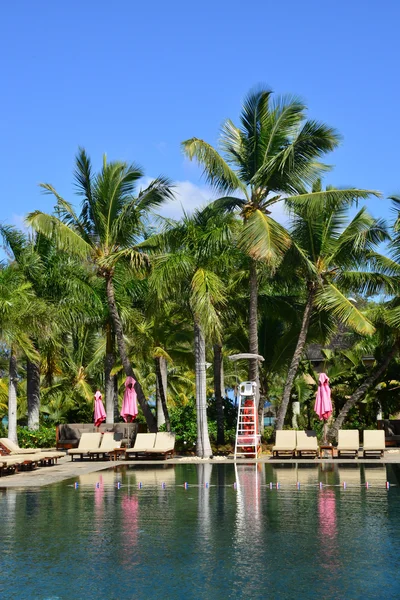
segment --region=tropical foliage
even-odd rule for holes
[[[92,421],[94,391],[99,388],[104,394],[108,423],[118,419],[125,377],[133,376],[140,405],[139,421],[152,432],[162,427],[176,431],[179,447],[205,457],[232,442],[235,429],[235,399],[238,382],[250,378],[258,382],[260,424],[263,420],[265,402],[279,428],[293,426],[292,401],[301,403],[297,426],[320,428],[312,410],[318,375],[309,348],[319,348],[318,370],[325,369],[331,378],[336,419],[330,430],[333,439],[339,426],[374,427],[378,411],[389,417],[400,410],[400,376],[398,358],[400,318],[399,281],[400,238],[399,197],[392,197],[396,214],[394,225],[373,217],[359,203],[378,192],[356,188],[322,187],[321,177],[330,170],[324,158],[338,146],[341,138],[334,128],[308,118],[305,104],[295,97],[276,98],[268,89],[252,91],[244,101],[238,124],[225,120],[217,149],[197,137],[184,141],[184,155],[198,162],[208,183],[219,194],[217,199],[178,220],[162,218],[164,202],[174,198],[174,185],[163,175],[141,188],[144,172],[138,165],[104,159],[101,169],[96,173],[85,150],[78,149],[74,179],[80,207],[64,199],[51,184],[41,184],[43,191],[56,199],[53,214],[33,211],[27,216],[30,234],[4,224],[0,230],[8,258],[0,266],[0,414],[11,437],[27,444],[51,444],[54,423]],[[264,361],[231,363],[228,356],[242,352],[263,355]],[[274,208],[279,201],[288,213],[283,223],[274,218]]]

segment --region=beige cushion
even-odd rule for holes
[[[273,451],[277,451],[279,450],[286,451],[290,451],[295,449],[296,445],[296,431],[288,430],[276,430],[276,443],[274,447],[273,446]]]
[[[100,446],[96,448],[92,448],[88,451],[89,453],[98,454],[105,452],[110,452],[117,447],[117,443],[114,439],[114,432],[106,432],[103,434],[101,434],[101,441]]]
[[[316,435],[315,431],[297,431],[296,434],[297,443],[296,444],[296,450],[303,450],[318,451],[318,444]]]
[[[144,452],[152,448],[153,450],[156,439],[156,433],[138,433],[135,442],[134,448],[127,449],[128,453],[130,451],[137,452],[139,451]]]
[[[338,435],[338,444],[337,449],[342,451],[349,450],[353,451],[358,451],[360,446],[359,441],[359,430],[339,430]]]
[[[167,432],[160,432],[156,434],[156,438],[155,442],[154,447],[147,450],[147,452],[152,453],[157,453],[157,452],[161,453],[170,451],[174,449],[175,443],[175,434]],[[135,446],[136,448],[136,443]]]
[[[385,450],[385,435],[384,430],[363,430],[363,451],[367,450],[372,451],[376,450],[377,451]]]
[[[17,455],[18,454],[32,454],[37,452],[41,452],[41,449],[31,448],[26,448],[22,449],[16,444],[11,440],[8,438],[0,438],[0,443],[8,450],[9,454]]]
[[[72,455],[77,454],[85,454],[91,451],[96,451],[99,447],[102,435],[101,433],[90,433],[86,432],[82,434],[80,439],[78,448],[70,449],[68,450],[68,454]]]

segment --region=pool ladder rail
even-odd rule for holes
[[[255,399],[256,397],[256,382],[247,381],[240,384],[240,389],[235,445],[234,458],[240,457],[257,458],[261,451],[261,436],[258,434],[257,411]]]

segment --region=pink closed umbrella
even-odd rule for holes
[[[97,390],[94,397],[95,398],[94,403],[94,423],[96,427],[99,427],[101,423],[105,421],[106,419],[106,414],[102,401],[102,396],[101,391]]]
[[[324,420],[324,444],[326,444],[327,425],[327,421],[332,413],[331,391],[330,389],[328,376],[324,373],[320,373],[319,377],[318,388],[315,401],[314,410],[318,416],[320,420]]]
[[[125,391],[121,410],[120,414],[126,422],[132,422],[136,417],[138,413],[137,398],[136,392],[134,388],[135,382],[134,377],[128,376],[125,382]]]

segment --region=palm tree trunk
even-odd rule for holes
[[[223,395],[222,390],[224,389],[223,384],[223,367],[222,346],[219,344],[214,344],[213,348],[214,352],[213,356],[214,358],[213,364],[214,372],[214,391],[216,403],[217,423],[217,444],[222,446],[225,442],[224,431],[224,418]]]
[[[260,379],[260,393],[260,397],[263,401],[259,402],[258,413],[258,431],[261,436],[264,432],[264,408],[265,400],[268,399],[268,381],[265,376]]]
[[[167,403],[167,363],[165,357],[161,356],[155,358],[156,376],[156,388],[157,410],[157,426],[158,428],[165,423],[167,432],[171,432],[171,428]]]
[[[278,410],[275,426],[277,430],[282,430],[290,398],[290,395],[305,345],[311,316],[316,289],[314,285],[309,288],[309,292],[307,301],[303,316],[301,328],[294,354],[290,365],[286,381],[283,392],[282,402]]]
[[[249,318],[249,353],[258,354],[258,288],[257,265],[255,260],[251,260],[250,265],[250,278],[249,283],[250,287]],[[249,380],[256,382],[256,405],[258,408],[259,400],[259,382],[258,359],[251,359],[249,362],[249,370],[248,372]]]
[[[359,401],[380,376],[384,373],[391,361],[398,352],[399,350],[399,346],[397,342],[390,352],[385,357],[372,373],[357,389],[346,402],[330,429],[329,428],[328,438],[331,443],[337,439],[338,432],[347,417],[348,413]]]
[[[136,380],[135,389],[139,403],[142,409],[148,428],[151,433],[157,433],[157,425],[156,420],[147,402],[142,388],[136,377],[129,359],[125,343],[122,324],[116,305],[114,290],[111,276],[106,277],[106,288],[108,304],[115,331],[120,357],[126,376],[131,376]]]
[[[40,363],[31,361],[28,358],[27,363],[27,392],[28,414],[28,429],[35,430],[39,429],[40,396]]]
[[[106,352],[104,364],[105,392],[106,414],[106,423],[114,424],[114,380],[111,373],[115,360],[113,349],[114,349],[113,338],[111,328],[111,324],[107,322],[106,331]]]
[[[12,346],[10,350],[9,369],[9,378],[8,401],[8,436],[14,443],[18,443],[17,432],[17,376],[18,378],[17,369],[17,359]]]
[[[118,378],[118,374],[116,374],[112,377],[113,385],[113,392],[114,390],[113,400],[114,418],[114,422],[118,422],[118,421],[120,417],[119,398],[118,394],[119,388]]]
[[[212,454],[211,446],[209,438],[207,416],[206,391],[206,365],[205,342],[204,336],[199,324],[195,319],[194,326],[194,338],[195,360],[196,390],[197,435],[196,455],[201,458],[209,458]]]

